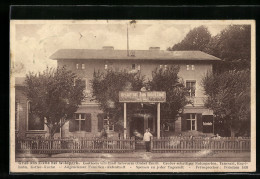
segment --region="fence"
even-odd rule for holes
[[[154,152],[161,152],[159,153],[168,152],[190,152],[188,153],[196,152],[204,150],[209,150],[213,152],[250,152],[251,147],[250,142],[250,138],[241,138],[243,137],[235,138],[212,138],[192,137],[194,138],[186,137],[163,137],[159,139],[153,138],[151,142],[151,151]]]
[[[113,138],[109,139],[109,138],[104,139],[96,138],[80,138],[58,139],[52,139],[46,138],[44,139],[21,139],[16,141],[16,152],[29,153],[40,153],[47,154],[68,153],[72,153],[95,152],[133,152],[135,149],[135,142],[134,138],[125,138],[127,139],[119,138]]]

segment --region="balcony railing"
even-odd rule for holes
[[[204,106],[205,101],[206,99],[206,97],[190,97],[186,98],[190,101],[191,101],[192,104],[188,104],[187,106]]]

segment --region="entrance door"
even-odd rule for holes
[[[135,136],[137,135],[133,133],[136,132],[137,132],[142,135],[144,134],[144,118],[142,117],[133,117],[132,120],[130,127],[130,136]]]

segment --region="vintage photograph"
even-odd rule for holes
[[[254,20],[236,21],[201,20],[197,21],[155,20],[11,20],[10,25],[10,149],[10,164],[12,172],[181,172],[193,171],[198,172],[246,172],[255,170],[255,44],[255,24]]]

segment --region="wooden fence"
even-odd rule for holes
[[[168,152],[196,152],[205,150],[209,150],[213,152],[250,152],[251,147],[250,138],[241,138],[243,137],[235,138],[229,138],[225,137],[221,138],[213,138],[191,137],[193,138],[187,137],[163,137],[159,139],[153,138],[151,142],[151,151],[154,152],[161,152],[159,153]]]
[[[133,152],[135,149],[135,142],[134,138],[125,138],[127,139],[119,138],[107,138],[103,139],[97,138],[79,138],[57,139],[53,139],[46,138],[42,139],[23,139],[17,140],[16,145],[16,152],[29,153],[36,153],[51,154],[64,153],[68,153],[103,152]]]

